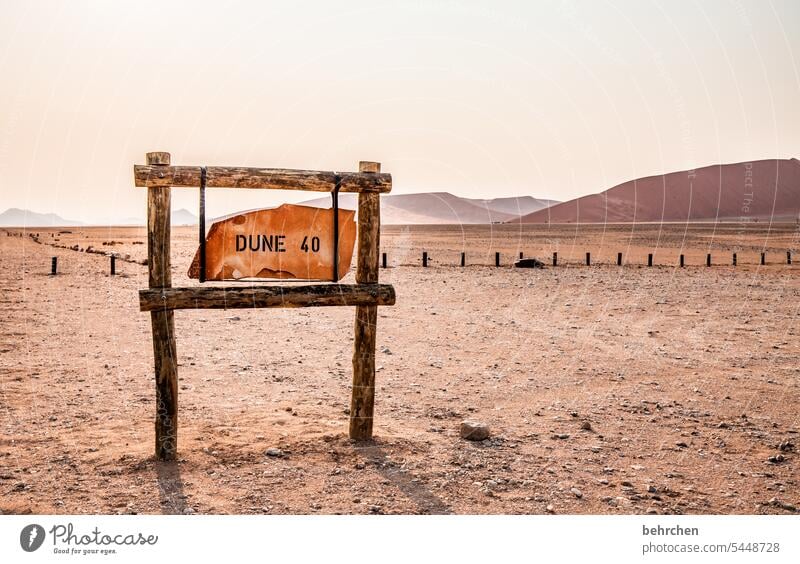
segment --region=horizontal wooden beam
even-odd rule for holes
[[[140,290],[140,311],[151,311],[183,309],[282,308],[333,306],[386,305],[394,305],[396,298],[393,286],[385,284],[314,284],[293,286],[288,285],[211,287],[153,288]]]
[[[207,186],[217,188],[272,189],[329,192],[335,188],[337,173],[340,181],[340,192],[369,193],[385,193],[391,191],[392,183],[391,174],[366,172],[343,172],[258,168],[208,166],[207,171]],[[135,186],[139,187],[170,186],[181,187],[200,187],[201,166],[192,166],[134,165]]]

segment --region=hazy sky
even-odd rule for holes
[[[474,198],[526,194],[563,200],[604,189],[631,178],[722,162],[800,156],[800,1],[768,1],[406,2],[282,2],[3,1],[0,22],[0,209],[19,207],[90,221],[145,215],[145,192],[133,186],[132,166],[153,150],[171,151],[173,164],[258,166],[354,171],[359,160],[379,160],[394,177],[394,192],[447,191]],[[211,215],[317,196],[285,192],[212,190],[208,195]],[[174,189],[172,206],[197,210],[197,190]]]

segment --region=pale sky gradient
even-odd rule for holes
[[[564,200],[602,190],[631,178],[723,162],[800,157],[800,1],[759,1],[415,2],[173,2],[119,1],[21,2],[3,0],[0,22],[0,211],[13,206],[94,222],[145,215],[145,190],[133,187],[132,166],[153,150],[171,151],[173,164],[258,166],[354,171],[359,160],[377,160],[394,176],[394,193],[442,190],[469,197],[528,195]],[[210,190],[208,211],[211,215],[315,197],[288,192]],[[197,209],[197,190],[174,189],[173,208]]]

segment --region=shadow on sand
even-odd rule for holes
[[[431,492],[420,482],[414,482],[411,476],[393,467],[389,467],[376,464],[376,469],[384,478],[392,483],[413,502],[417,505],[419,514],[452,514],[450,507]],[[376,461],[385,460],[386,452],[377,444],[373,443],[363,446],[357,447],[358,451]]]
[[[184,514],[186,507],[186,496],[183,490],[183,482],[181,478],[179,466],[178,462],[173,461],[167,462],[162,462],[156,461],[155,466],[159,491],[161,510],[162,514]]]

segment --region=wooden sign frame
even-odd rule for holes
[[[151,313],[156,390],[155,455],[159,460],[174,460],[177,454],[178,406],[177,358],[174,325],[174,309],[208,309],[343,306],[356,306],[352,389],[349,436],[360,441],[372,439],[374,405],[377,305],[395,305],[396,296],[393,286],[379,283],[380,194],[391,191],[391,174],[380,173],[380,163],[363,161],[359,163],[359,172],[345,173],[322,171],[228,167],[171,166],[168,152],[151,152],[146,155],[147,165],[134,165],[135,186],[148,188],[148,254],[149,288],[139,291],[140,310]],[[358,218],[356,284],[259,285],[209,286],[173,288],[171,282],[170,236],[171,187],[200,187],[201,183],[210,188],[247,188],[359,193]]]

